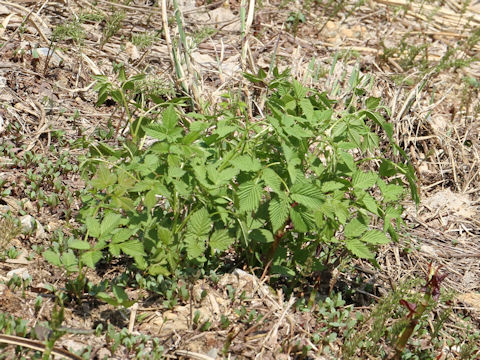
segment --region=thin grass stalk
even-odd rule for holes
[[[197,82],[198,78],[198,74],[194,69],[191,63],[190,58],[190,53],[191,49],[189,43],[188,45],[186,34],[184,30],[184,26],[182,18],[182,14],[178,4],[177,0],[173,0],[174,12],[177,25],[179,33],[179,52],[182,53],[188,73],[192,78],[191,88],[194,102],[199,105],[200,103],[200,95]]]
[[[246,15],[246,0],[242,0],[241,3],[240,10],[241,30],[242,52],[241,58],[242,70],[245,71],[246,69],[246,61],[248,45],[248,37],[249,31],[253,22],[255,5],[255,0],[249,0],[248,11],[247,18]]]
[[[241,42],[242,46],[241,59],[241,65],[242,71],[245,71],[246,49],[245,43],[246,35],[246,10],[245,8],[246,4],[246,0],[242,0],[240,6],[240,12],[241,34]]]
[[[172,46],[169,29],[168,24],[167,9],[166,0],[161,0],[161,11],[163,28],[164,28],[165,39],[167,47],[170,60],[173,68],[176,69],[176,63],[175,59],[173,55]],[[177,74],[177,78],[179,76],[178,72]]]
[[[166,0],[162,0],[161,5],[162,21],[165,35],[165,39],[170,59],[171,63],[176,75],[177,79],[176,83],[179,83],[183,91],[188,94],[189,92],[188,84],[186,83],[184,73],[182,68],[181,63],[178,57],[177,52],[174,47],[173,48],[168,24],[167,7]]]
[[[250,0],[249,3],[248,14],[246,18],[246,0],[242,0],[240,8],[241,32],[241,41],[242,45],[241,60],[241,67],[243,72],[246,72],[247,68],[246,61],[249,45],[248,36],[250,28],[253,22],[255,4],[255,0]],[[250,120],[253,116],[252,103],[250,93],[247,85],[244,78],[243,85],[243,90],[245,94],[248,114],[248,117]],[[251,61],[253,68],[254,66],[253,61]],[[256,69],[252,69],[254,73]]]

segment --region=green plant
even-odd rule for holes
[[[14,221],[11,217],[0,217],[0,251],[3,253],[7,248],[7,247],[13,239],[21,233],[21,228],[18,223]]]
[[[122,23],[125,18],[125,11],[113,11],[107,18],[104,25],[101,44],[101,49],[109,40],[113,36],[121,29]]]
[[[122,306],[127,308],[133,305],[135,301],[130,300],[122,287],[117,284],[111,283],[112,291],[113,296],[106,292],[102,291],[95,294],[98,298],[106,302],[111,305],[116,306]]]
[[[289,16],[286,21],[287,23],[287,27],[289,30],[293,32],[294,36],[296,36],[298,29],[300,23],[305,23],[306,21],[305,15],[300,11],[296,12],[290,12]]]
[[[78,257],[73,250],[82,249],[83,243],[80,242],[73,237],[65,238],[62,231],[57,231],[58,240],[54,241],[50,248],[43,252],[44,259],[54,266],[61,267],[66,271],[67,278],[66,289],[71,298],[78,303],[80,303],[84,293],[87,282],[82,262],[78,258]],[[77,274],[72,280],[71,275],[76,273]]]
[[[10,259],[16,259],[19,255],[20,254],[19,250],[15,247],[11,246],[7,251],[7,257]]]
[[[19,197],[26,197],[30,199],[39,212],[43,209],[45,204],[48,205],[49,209],[57,212],[62,210],[68,219],[72,213],[71,206],[73,200],[73,195],[69,188],[62,183],[63,178],[73,173],[78,172],[78,167],[75,160],[65,152],[59,153],[59,148],[65,145],[63,139],[57,139],[56,144],[52,144],[49,148],[49,156],[34,153],[26,149],[21,157],[12,154],[8,143],[0,148],[0,151],[12,159],[12,165],[18,167],[24,174],[23,179],[17,183],[4,181],[2,185],[4,189],[2,193],[7,195],[13,188]]]
[[[130,334],[126,328],[122,329],[119,331],[110,324],[109,323],[105,336],[108,347],[113,354],[119,347],[124,347],[125,351],[123,353],[127,355],[133,355],[135,359],[143,359],[147,357],[152,360],[163,359],[164,355],[163,354],[164,350],[158,338],[153,338],[149,336],[141,334],[139,335]]]
[[[409,340],[413,336],[414,332],[418,327],[419,322],[422,317],[431,310],[432,304],[437,302],[440,296],[440,285],[447,275],[447,273],[441,274],[438,273],[439,268],[434,269],[430,263],[429,268],[429,272],[426,278],[426,283],[424,289],[425,293],[424,298],[416,302],[410,302],[404,299],[400,299],[400,303],[408,309],[408,313],[406,316],[407,321],[406,325],[397,341],[395,345],[395,353],[391,358],[395,360],[400,360]],[[438,330],[435,331],[437,334]]]
[[[56,295],[55,299],[55,303],[51,313],[51,318],[48,324],[50,330],[49,334],[46,338],[46,347],[43,355],[42,360],[50,360],[50,355],[54,347],[56,341],[62,337],[66,332],[63,330],[61,328],[64,318],[64,311],[63,296]]]
[[[436,357],[438,353],[444,351],[446,338],[451,338],[451,333],[445,338],[442,329],[453,310],[447,306],[443,311],[435,310],[439,302],[449,304],[452,295],[445,295],[440,298],[440,285],[446,275],[439,274],[437,269],[430,268],[425,284],[422,288],[422,292],[416,291],[420,284],[418,280],[404,282],[385,296],[373,307],[366,312],[357,317],[352,328],[352,323],[347,326],[347,330],[343,335],[342,357],[346,359],[354,359],[368,357],[372,355],[387,359],[430,359]],[[465,341],[466,351],[470,351],[468,346],[474,343],[467,340],[459,340]],[[458,333],[464,333],[461,329]]]
[[[44,77],[47,72],[49,64],[53,56],[56,56],[55,53],[56,44],[62,41],[71,41],[79,47],[83,45],[85,37],[85,33],[82,26],[78,20],[79,19],[75,19],[56,26],[53,32],[46,56],[43,73]]]
[[[21,288],[22,292],[22,297],[25,298],[25,293],[26,291],[29,287],[32,282],[32,277],[27,273],[23,273],[23,274],[19,276],[20,275],[15,274],[8,280],[7,285],[8,287],[12,289]]]
[[[54,28],[52,42],[64,41],[67,40],[72,41],[76,44],[80,46],[82,45],[85,37],[85,33],[80,23],[76,20],[71,20],[70,22],[66,22],[59,25]]]
[[[396,163],[379,152],[380,137],[371,130],[374,126],[385,131],[382,153],[390,149],[405,155],[392,141],[392,126],[381,116],[380,98],[364,98],[365,90],[354,88],[359,79],[352,79],[353,88],[344,110],[333,111],[333,102],[326,95],[307,88],[275,70],[273,81],[265,83],[266,74],[248,75],[249,79],[268,88],[267,119],[250,119],[247,114],[246,105],[232,95],[226,96],[220,113],[208,114],[190,113],[181,117],[173,105],[154,99],[158,103],[142,112],[153,117],[129,118],[131,139],[115,149],[102,143],[91,146],[91,157],[84,162],[83,168],[89,179],[89,195],[84,196],[80,219],[86,226],[85,239],[77,242],[82,246],[80,260],[91,268],[106,254],[116,257],[122,254],[132,257],[137,268],[152,275],[167,275],[180,268],[215,266],[224,252],[233,245],[239,258],[252,266],[260,265],[276,274],[289,277],[324,270],[349,254],[374,261],[376,246],[397,239],[403,209],[398,201],[404,196],[404,181],[408,181],[413,197],[417,200],[413,169],[408,164]],[[121,105],[129,107],[121,90],[102,79],[99,103],[103,102],[109,94]],[[160,123],[152,118],[163,108]],[[123,75],[121,88],[130,81]]]
[[[78,21],[82,23],[87,22],[94,22],[98,23],[105,20],[105,16],[99,12],[94,10],[92,11],[83,11],[78,14]]]
[[[146,32],[142,33],[133,33],[131,37],[131,42],[135,45],[141,50],[150,47],[159,39],[159,35],[155,32]]]
[[[2,333],[16,335],[21,336],[25,336],[28,331],[28,326],[27,328],[28,323],[26,320],[12,316],[12,315],[0,312],[0,329]]]
[[[106,76],[94,76],[96,83],[94,88],[98,93],[98,97],[97,106],[102,105],[109,97],[121,106],[122,112],[121,117],[127,120],[124,129],[128,126],[130,135],[133,139],[134,143],[138,143],[138,139],[144,136],[143,126],[154,120],[152,117],[158,112],[157,107],[150,108],[136,118],[135,119],[136,111],[145,109],[146,103],[150,97],[159,102],[161,101],[156,95],[149,93],[144,95],[141,90],[145,90],[145,76],[141,74],[132,76],[127,78],[123,64],[116,64],[115,69],[117,75],[118,85],[113,84]],[[100,143],[98,148],[94,154],[104,154],[112,150]],[[114,133],[112,128],[107,135],[105,134],[104,138],[110,138]],[[119,134],[121,122],[119,122],[115,130],[115,135]]]

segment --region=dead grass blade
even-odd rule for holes
[[[21,337],[10,335],[6,335],[0,334],[0,343],[18,346],[24,347],[39,351],[44,352],[46,351],[46,347],[44,343],[40,341],[27,339]],[[51,354],[57,356],[62,356],[62,357],[74,360],[83,360],[83,358],[68,351],[57,347],[53,347]]]

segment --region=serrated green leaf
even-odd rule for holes
[[[240,170],[234,167],[229,167],[220,171],[218,171],[216,164],[212,164],[206,167],[206,168],[210,181],[217,186],[225,185],[232,181],[239,172]],[[200,181],[205,182],[202,178],[203,174],[202,175],[203,171],[197,168],[195,170],[200,176]]]
[[[291,199],[311,209],[316,209],[322,206],[324,202],[325,197],[323,191],[318,187],[313,184],[303,181],[298,181],[292,186],[290,195]]]
[[[322,206],[324,200],[320,200],[316,198],[298,194],[291,194],[290,197],[292,200],[297,202],[302,205],[303,205],[308,208],[311,209],[315,210]]]
[[[331,192],[345,188],[346,186],[344,183],[336,181],[327,181],[323,183],[322,182],[321,191],[325,193]]]
[[[162,123],[166,129],[174,129],[178,122],[178,118],[175,110],[172,104],[163,112],[162,117]]]
[[[346,241],[346,248],[356,256],[360,258],[369,259],[374,259],[374,255],[364,243],[357,239],[350,239]]]
[[[60,255],[58,253],[51,250],[46,250],[43,254],[44,259],[48,261],[52,265],[60,267],[61,265]]]
[[[302,217],[300,213],[293,208],[292,207],[289,209],[291,219],[295,229],[297,232],[304,233],[308,231],[308,229],[307,225]]]
[[[201,208],[201,209],[195,212],[190,216],[187,227],[187,233],[194,235],[198,237],[207,235],[210,231],[212,223],[208,212],[205,208]]]
[[[168,176],[172,178],[179,178],[183,176],[186,173],[182,168],[178,167],[169,167],[168,170]]]
[[[157,200],[156,196],[155,191],[151,190],[145,194],[144,203],[148,210],[150,210],[157,204]]]
[[[380,165],[379,169],[379,173],[381,177],[390,177],[395,175],[400,172],[402,172],[400,170],[393,161],[387,159],[383,159]]]
[[[106,235],[110,235],[115,228],[120,224],[121,218],[122,216],[119,214],[110,212],[106,214],[101,223],[100,228],[100,233],[102,236]]]
[[[347,219],[350,215],[349,208],[345,203],[336,199],[329,198],[328,197],[326,201],[318,210],[331,220],[338,220],[341,224],[345,224]]]
[[[378,135],[372,132],[367,132],[367,134],[365,134],[363,139],[362,148],[364,150],[372,150],[379,147],[379,139]]]
[[[117,299],[116,300],[114,296],[112,296],[105,292],[101,292],[97,293],[96,297],[102,301],[106,302],[108,304],[113,306],[117,306],[119,305]]]
[[[90,249],[90,244],[86,241],[75,239],[72,240],[68,242],[68,247],[74,249],[82,250],[86,250]]]
[[[128,175],[129,174],[125,171],[118,171],[117,179],[117,183],[115,187],[114,188],[114,194],[118,196],[121,196],[125,194],[135,183],[135,179]]]
[[[386,244],[390,242],[390,241],[384,233],[378,230],[371,230],[364,234],[360,239],[362,241],[371,244]]]
[[[187,253],[187,257],[190,259],[196,259],[200,257],[204,254],[206,248],[205,239],[200,239],[199,237],[192,235],[187,235],[185,239],[185,246]]]
[[[235,126],[229,125],[229,121],[222,120],[217,122],[217,127],[213,132],[213,134],[217,134],[220,138],[226,137],[225,136],[230,134],[236,130],[237,130],[237,127]]]
[[[301,99],[304,98],[307,92],[307,89],[298,81],[294,79],[293,78],[292,83],[295,96],[297,99]]]
[[[293,162],[287,165],[287,168],[289,175],[290,180],[292,184],[294,184],[298,181],[302,181],[305,179],[305,175],[303,171],[295,166]]]
[[[402,221],[401,216],[403,212],[403,208],[400,206],[398,207],[390,206],[386,209],[384,217],[384,231],[387,231],[388,228],[391,227],[393,228],[391,222],[394,218],[397,222],[401,222]]]
[[[117,176],[113,173],[103,164],[101,164],[98,168],[95,176],[90,182],[92,186],[96,189],[100,190],[104,190],[108,187],[115,184],[117,181]]]
[[[357,169],[356,168],[353,156],[351,154],[344,151],[339,151],[339,153],[338,154],[342,161],[351,172],[353,172]]]
[[[218,185],[223,184],[221,185],[226,184],[234,179],[234,177],[238,174],[239,170],[239,169],[232,167],[230,167],[225,169],[218,173],[218,177],[214,180],[214,183]]]
[[[273,242],[274,241],[274,237],[272,233],[268,230],[263,228],[258,228],[260,229],[255,229],[250,232],[248,236],[255,244],[268,244]]]
[[[374,198],[369,194],[367,193],[362,197],[361,201],[367,210],[377,215],[379,215],[378,210],[378,205]]]
[[[169,276],[170,274],[170,273],[166,267],[158,264],[157,264],[150,266],[148,269],[148,273],[153,276],[161,275],[165,276]]]
[[[100,222],[96,219],[92,217],[87,217],[85,221],[85,224],[86,226],[90,236],[98,238],[100,235]]]
[[[387,123],[385,120],[379,113],[368,110],[363,110],[359,112],[360,117],[361,116],[365,115],[369,118],[375,122],[380,126],[381,126],[391,141],[392,141],[393,133],[393,126],[391,123]]]
[[[241,155],[232,160],[231,163],[234,167],[242,171],[249,172],[255,172],[260,170],[261,168],[261,164],[259,160],[248,155]]]
[[[240,211],[245,212],[252,211],[258,209],[261,200],[262,194],[262,187],[260,184],[253,181],[248,182],[244,183],[239,186],[238,194],[240,209]]]
[[[116,207],[120,208],[127,211],[130,211],[134,209],[134,201],[128,197],[124,196],[117,196],[113,195],[112,198],[112,204]]]
[[[162,125],[158,124],[150,124],[142,126],[142,128],[146,135],[158,140],[161,141],[165,140],[167,137],[166,129]]]
[[[173,240],[172,234],[170,230],[164,227],[160,226],[158,226],[157,231],[157,235],[162,244],[167,245],[171,244]]]
[[[123,288],[117,285],[113,284],[112,287],[112,289],[113,293],[119,302],[125,302],[129,300],[129,299]]]
[[[300,100],[299,104],[302,109],[303,113],[309,122],[314,122],[315,118],[314,117],[314,109],[312,104],[309,99],[305,98]]]
[[[332,137],[336,138],[337,137],[345,134],[345,133],[347,129],[347,125],[345,121],[341,120],[334,125],[331,131]]]
[[[144,248],[143,244],[140,241],[136,240],[130,240],[119,244],[119,246],[123,253],[132,257],[143,256],[145,255]]]
[[[381,99],[377,97],[370,97],[366,100],[365,104],[368,110],[374,110],[379,106],[380,102]]]
[[[364,190],[374,186],[379,176],[375,173],[370,171],[368,172],[364,172],[358,171],[353,175],[352,182],[353,187]]]
[[[331,109],[327,109],[325,110],[317,110],[316,109],[315,114],[318,118],[318,121],[321,122],[326,122],[328,123],[330,121],[333,114],[333,110]]]
[[[272,199],[269,204],[269,217],[272,227],[273,232],[275,232],[283,227],[284,224],[288,217],[290,207],[287,196],[284,195],[279,197],[277,196]]]
[[[360,222],[358,218],[354,218],[345,226],[344,231],[345,236],[349,238],[354,237],[358,237],[362,235],[368,228],[366,225],[361,222]]]
[[[108,245],[109,253],[115,257],[121,256],[120,255],[121,251],[120,246],[120,244],[116,243],[111,243]]]
[[[168,153],[171,146],[171,145],[167,143],[162,141],[159,141],[155,143],[149,148],[149,151],[155,154],[163,155]],[[145,127],[143,127],[142,128],[145,132]]]
[[[277,193],[281,193],[282,191],[282,180],[280,176],[273,170],[271,168],[267,168],[263,170],[262,174],[262,178],[267,186],[269,186],[273,191]]]
[[[122,104],[123,103],[123,99],[122,92],[118,89],[114,90],[113,89],[110,93],[111,98],[118,104]]]
[[[94,148],[92,145],[91,151],[95,153],[97,155],[109,156],[113,156],[118,158],[120,156],[120,152],[116,150],[112,147],[104,143],[98,143]]]
[[[393,184],[388,184],[382,192],[385,201],[395,201],[399,199],[403,193],[404,191],[403,187]]]
[[[217,250],[221,251],[225,251],[226,250],[231,246],[234,241],[234,239],[229,235],[228,230],[224,229],[220,230],[218,230],[214,231],[210,238],[209,243],[210,247]]]
[[[102,257],[102,252],[98,250],[93,250],[83,253],[80,257],[81,261],[87,266],[91,268],[94,268],[96,264]]]
[[[284,156],[288,164],[291,164],[295,166],[300,164],[301,162],[298,156],[298,153],[288,145],[286,143],[282,143],[282,148]]]
[[[271,268],[271,273],[273,274],[277,274],[289,277],[293,277],[296,275],[294,271],[291,269],[285,266],[281,265],[272,265]]]
[[[309,130],[304,128],[297,124],[294,125],[290,127],[284,127],[283,130],[289,135],[301,140],[303,138],[308,138],[313,136],[315,134]]]

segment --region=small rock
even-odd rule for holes
[[[212,358],[212,359],[216,359],[217,357],[217,353],[218,355],[219,349],[217,348],[213,348],[209,350],[206,355]]]
[[[8,213],[9,210],[10,212],[10,207],[7,205],[0,205],[0,213]]]
[[[435,248],[431,246],[426,244],[422,244],[420,248],[420,251],[425,254],[431,257],[435,257],[434,258],[438,256],[438,254]]]
[[[59,228],[60,228],[60,224],[57,222],[50,221],[45,227],[46,231],[51,232],[53,232]]]
[[[137,47],[132,43],[127,41],[125,47],[125,51],[131,60],[134,60],[132,61],[139,59],[141,55],[140,54]]]
[[[20,218],[23,233],[30,233],[35,229],[36,221],[33,216],[29,215],[25,215]]]
[[[78,353],[83,350],[86,346],[85,344],[69,339],[64,341],[63,340],[63,345],[68,349],[73,352]]]
[[[37,48],[36,51],[39,56],[44,58],[49,57],[50,61],[53,65],[58,66],[63,60],[63,58],[58,55],[53,49],[47,48]]]
[[[106,348],[102,348],[100,349],[99,349],[96,355],[97,355],[97,358],[102,360],[106,359],[110,359],[111,357],[111,352]]]
[[[48,234],[46,232],[44,228],[41,224],[40,222],[36,221],[36,226],[35,237],[38,239],[43,239],[41,240],[48,238]]]
[[[30,274],[28,272],[27,268],[19,268],[9,271],[6,275],[6,277],[9,279],[13,278],[14,275],[20,276],[21,278],[25,280],[28,278],[30,278]]]
[[[33,204],[30,200],[23,198],[25,199],[22,199],[23,206],[23,210],[29,213],[31,213],[35,211],[35,208]]]

